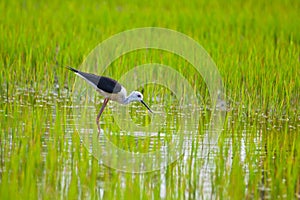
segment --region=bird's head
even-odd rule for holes
[[[142,103],[151,113],[153,113],[152,111],[147,104],[143,101],[143,97],[142,93],[141,93],[137,91],[133,91],[129,96],[129,100],[130,102],[134,101],[138,101]]]
[[[142,93],[141,93],[137,91],[133,91],[129,96],[130,97],[130,101],[137,101],[141,102],[143,100],[143,96]]]

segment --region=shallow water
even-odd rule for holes
[[[116,195],[125,196],[135,188],[143,198],[146,193],[148,197],[171,198],[213,199],[225,196],[230,196],[235,189],[244,191],[246,197],[253,198],[271,199],[275,197],[285,198],[289,196],[288,191],[294,191],[292,197],[299,197],[299,189],[294,185],[300,179],[297,173],[299,161],[298,144],[294,141],[299,141],[299,116],[271,118],[262,113],[258,113],[250,118],[233,107],[232,109],[221,113],[227,118],[221,130],[212,129],[209,124],[210,111],[204,111],[199,106],[199,117],[196,121],[192,116],[174,109],[162,116],[164,120],[155,120],[145,111],[138,111],[141,107],[135,104],[128,107],[131,114],[129,118],[120,118],[123,124],[134,122],[141,130],[124,130],[116,125],[117,121],[114,114],[121,109],[112,102],[101,118],[101,126],[103,130],[101,137],[97,138],[95,119],[98,105],[89,107],[87,113],[83,116],[80,106],[74,106],[69,98],[68,90],[62,94],[56,92],[40,93],[30,90],[20,89],[12,97],[2,96],[1,112],[1,165],[0,170],[1,184],[13,181],[23,187],[27,182],[22,179],[14,179],[22,174],[28,175],[29,171],[36,175],[29,180],[36,182],[37,190],[42,195],[43,191],[47,188],[60,197],[67,197],[74,186],[74,177],[77,180],[75,186],[77,193],[84,197],[89,198],[93,196],[108,198]],[[140,157],[122,157],[118,154],[112,156],[111,149],[107,149],[107,140],[115,147],[139,156],[151,152],[160,152],[156,154],[147,155],[146,160]],[[175,153],[170,156],[170,144],[180,144],[184,145]],[[152,131],[151,127],[144,125],[153,122],[158,131]],[[211,141],[216,137],[209,137],[215,132],[218,136],[218,141]],[[183,126],[177,127],[178,120],[183,120]],[[153,106],[155,110],[161,111],[164,109]],[[93,187],[87,180],[94,180]],[[148,173],[136,173],[141,169]],[[7,176],[16,172],[18,176]],[[17,171],[11,166],[18,165]],[[291,173],[281,173],[289,169]],[[98,151],[102,144],[105,148]],[[123,168],[129,163],[129,167]]]

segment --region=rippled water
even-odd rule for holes
[[[13,96],[2,96],[1,117],[1,127],[2,131],[1,140],[1,177],[10,171],[7,167],[12,158],[15,157],[19,146],[24,145],[21,141],[28,142],[28,149],[35,143],[41,147],[40,152],[32,152],[40,155],[40,167],[43,171],[36,177],[37,184],[42,190],[49,180],[49,174],[51,169],[57,178],[55,191],[60,191],[63,197],[70,189],[75,173],[80,177],[80,166],[74,171],[74,165],[80,165],[73,159],[77,156],[88,159],[83,161],[91,172],[95,162],[92,156],[85,157],[88,151],[97,158],[96,162],[102,166],[97,173],[96,193],[103,198],[112,187],[109,173],[118,177],[118,189],[125,189],[129,187],[138,176],[139,187],[145,187],[151,190],[159,190],[159,198],[166,198],[171,191],[175,198],[181,196],[194,199],[204,199],[217,198],[220,187],[225,187],[222,176],[230,176],[226,170],[235,170],[236,158],[243,171],[231,172],[244,175],[242,182],[246,183],[245,192],[252,193],[246,185],[253,180],[255,176],[261,176],[261,181],[256,184],[256,188],[259,192],[262,198],[271,198],[273,192],[269,186],[273,184],[274,179],[270,178],[275,169],[271,166],[264,166],[265,159],[274,159],[274,164],[280,169],[285,166],[277,166],[277,154],[268,150],[278,151],[280,147],[268,148],[270,138],[268,134],[274,135],[274,145],[281,145],[279,134],[282,130],[292,138],[286,139],[287,143],[299,138],[293,134],[300,128],[299,117],[294,121],[288,119],[288,117],[270,118],[262,113],[258,113],[250,118],[245,114],[238,114],[234,107],[227,111],[222,111],[222,115],[227,116],[223,130],[212,129],[208,126],[210,111],[205,111],[199,107],[199,119],[195,120],[177,110],[164,114],[164,120],[154,121],[159,131],[124,130],[116,124],[115,113],[121,109],[111,102],[101,119],[101,124],[103,131],[100,138],[97,138],[95,119],[99,105],[88,107],[86,115],[82,115],[82,107],[73,104],[68,91],[50,91],[38,92],[19,88]],[[103,155],[111,156],[110,149],[93,154],[99,146],[105,144],[104,137],[118,148],[139,154],[150,152],[159,152],[159,159],[156,154],[147,157],[149,163],[141,162],[145,166],[163,169],[151,173],[137,174],[119,173],[103,159]],[[142,107],[135,104],[128,107],[131,117],[122,119],[125,123],[134,121],[137,126],[143,127],[146,120],[153,120],[146,111],[137,111]],[[170,142],[182,141],[184,138],[183,148],[171,159],[172,163],[168,166],[169,146]],[[122,166],[129,162],[134,169],[144,169],[134,165],[136,161],[115,157],[116,161],[122,171]],[[84,197],[89,197],[91,192],[86,189],[87,183],[79,182],[78,187]],[[291,159],[296,159],[297,154],[288,154],[295,150],[291,145],[291,149],[283,149]],[[183,127],[176,127],[178,116],[185,122]],[[212,133],[219,134],[219,142],[215,141],[210,137]],[[58,169],[48,168],[49,163],[57,163]],[[164,109],[153,106],[153,109],[162,111]],[[80,141],[81,145],[74,145],[75,140]],[[280,177],[282,183],[286,182],[285,177]]]

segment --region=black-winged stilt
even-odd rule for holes
[[[103,104],[97,116],[96,121],[98,129],[99,134],[100,133],[100,129],[99,120],[102,113],[109,100],[115,101],[121,104],[129,104],[130,102],[137,101],[141,102],[152,114],[153,112],[143,100],[143,96],[140,92],[136,91],[134,91],[128,96],[125,88],[115,80],[108,77],[103,76],[99,76],[89,73],[82,72],[73,68],[68,66],[67,68],[72,71],[77,75],[85,80],[97,90],[101,95],[105,97]]]

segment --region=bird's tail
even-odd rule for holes
[[[66,66],[66,68],[76,73],[80,72],[79,71],[69,66]]]

